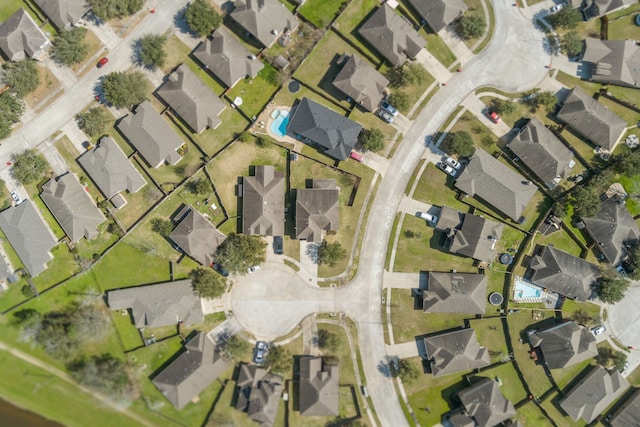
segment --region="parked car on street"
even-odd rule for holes
[[[273,241],[274,254],[281,255],[283,254],[283,237],[281,236],[274,236]]]
[[[398,115],[398,111],[397,108],[390,104],[386,101],[382,101],[381,106],[381,108],[390,114],[395,117],[396,116]]]
[[[394,118],[393,117],[393,116],[383,109],[380,109],[376,114],[383,120],[388,123],[393,123]]]
[[[454,168],[447,164],[442,162],[438,162],[436,166],[440,169],[447,173],[449,175],[453,177],[457,176],[457,172]]]
[[[454,169],[458,170],[460,169],[462,165],[456,160],[451,157],[446,157],[444,160],[444,162],[454,168]]]
[[[101,68],[109,62],[109,59],[107,57],[103,57],[98,61],[97,66],[99,68]]]

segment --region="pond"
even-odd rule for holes
[[[32,412],[27,411],[17,407],[8,402],[0,399],[0,415],[1,425],[11,427],[63,427],[62,425],[44,418]]]

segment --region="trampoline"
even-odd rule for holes
[[[299,82],[295,80],[292,80],[288,85],[288,89],[290,93],[297,93],[300,89],[301,86]]]
[[[501,305],[502,304],[504,299],[502,295],[503,294],[501,294],[497,292],[494,292],[489,295],[489,301],[492,305],[497,306]]]
[[[500,256],[500,263],[506,265],[507,265],[511,264],[513,260],[513,256],[509,254],[505,253]]]

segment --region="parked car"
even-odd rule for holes
[[[398,111],[397,108],[390,104],[386,101],[383,101],[381,104],[381,108],[390,114],[395,117],[396,116],[398,115]]]
[[[214,263],[211,265],[213,269],[224,277],[228,277],[229,276],[229,272],[225,269],[218,263]]]
[[[388,123],[393,123],[394,118],[393,117],[393,116],[383,109],[380,109],[377,113],[378,116],[383,120]]]
[[[22,200],[18,194],[14,191],[13,191],[10,193],[11,197],[17,206],[18,205],[22,202]]]
[[[629,367],[629,363],[628,361],[626,362],[625,363],[622,370],[621,371],[621,372],[625,372]]]
[[[621,277],[626,279],[628,276],[627,272],[626,271],[622,265],[618,265],[616,268],[616,270]]]
[[[501,120],[501,118],[498,113],[490,109],[487,110],[487,115],[489,118],[489,119],[495,123],[499,123]]]
[[[274,236],[273,241],[274,254],[281,255],[283,254],[283,237],[281,236]]]
[[[252,273],[257,271],[261,269],[261,266],[259,265],[255,265],[253,266],[252,266],[247,269],[247,273]]]
[[[451,157],[446,157],[444,160],[444,162],[454,168],[454,169],[458,170],[460,169],[462,165],[456,160]]]
[[[264,361],[264,357],[267,351],[267,346],[265,342],[263,341],[257,341],[255,351],[254,359],[254,363],[258,364],[262,364]]]
[[[103,57],[98,61],[97,66],[99,68],[101,68],[109,62],[109,59],[107,57]]]
[[[420,218],[425,220],[430,223],[437,224],[438,220],[438,217],[427,212],[418,212],[417,215]]]
[[[447,173],[449,175],[453,177],[457,176],[457,172],[454,168],[447,164],[442,162],[438,162],[436,166],[440,169]]]
[[[350,154],[350,158],[351,158],[359,162],[363,162],[364,160],[364,155],[361,154],[354,151],[353,150]]]
[[[550,8],[550,12],[553,13],[555,13],[563,9],[566,5],[565,1],[555,5]]]
[[[606,330],[605,326],[601,325],[591,329],[592,334],[595,336],[599,335],[605,332]]]

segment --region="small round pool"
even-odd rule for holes
[[[288,124],[289,118],[289,110],[275,110],[271,115],[274,119],[270,127],[271,132],[275,135],[279,137],[284,137],[286,134],[286,129]]]

